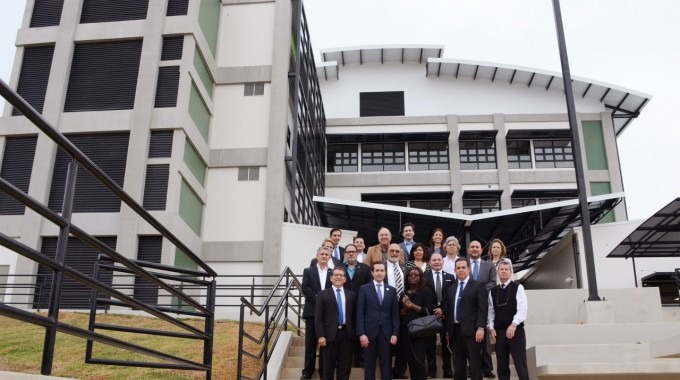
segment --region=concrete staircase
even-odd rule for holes
[[[301,374],[304,363],[304,337],[292,337],[287,356],[281,369],[279,379],[284,380],[296,380],[300,379]],[[350,379],[364,379],[364,368],[353,367],[351,374]],[[441,365],[441,357],[437,356],[437,365],[438,371],[437,375],[442,380]],[[319,377],[318,373],[315,373],[313,378],[318,379]],[[376,378],[380,379],[378,369],[376,372]],[[496,365],[495,360],[495,355],[492,355],[494,363],[494,369]],[[511,372],[514,375],[514,369],[511,365]],[[519,378],[513,376],[511,379],[515,380]]]

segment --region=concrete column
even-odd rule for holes
[[[452,211],[455,213],[463,213],[462,200],[463,193],[462,186],[462,176],[460,168],[459,137],[458,115],[447,115],[447,129],[449,130],[450,134],[448,142],[449,146],[449,162],[451,182],[451,188],[453,192],[452,207]]]
[[[501,210],[512,209],[511,200],[511,195],[512,191],[510,187],[509,168],[507,154],[507,148],[506,139],[507,131],[505,125],[505,114],[494,114],[493,119],[494,127],[498,132],[495,139],[495,143],[497,167],[499,188],[503,190],[500,200]]]

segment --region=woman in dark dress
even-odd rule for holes
[[[426,361],[426,357],[427,345],[430,338],[414,338],[409,336],[408,331],[408,323],[414,319],[433,313],[434,308],[432,291],[425,286],[425,280],[422,269],[416,267],[411,267],[406,270],[405,276],[407,280],[405,291],[400,303],[400,323],[401,321],[399,341],[404,342],[404,348],[408,354],[408,363],[410,379],[415,380],[424,380],[427,378]]]

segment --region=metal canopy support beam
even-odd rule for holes
[[[493,83],[495,80],[496,75],[498,70],[498,67],[495,67],[494,72],[492,76],[491,82]]]
[[[582,156],[580,145],[580,139],[574,99],[569,65],[559,0],[553,0],[553,7],[555,24],[557,35],[563,78],[566,101],[574,155],[575,170],[580,208],[586,263],[586,268],[589,291],[589,301],[601,301],[598,292],[591,232],[590,225],[590,216],[587,198],[587,194]]]

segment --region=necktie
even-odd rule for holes
[[[479,271],[479,265],[477,260],[473,261],[473,279],[476,280],[478,279]]]
[[[340,258],[339,249],[337,246],[334,250],[334,252],[333,256],[337,259],[339,260]]]
[[[399,295],[403,294],[404,290],[403,279],[402,281],[401,271],[397,264],[394,264],[393,267],[394,276],[395,280],[395,286]]]
[[[379,302],[381,305],[383,301],[383,298],[381,290],[381,285],[383,284],[377,284],[377,291]]]
[[[341,325],[344,323],[343,316],[343,311],[342,302],[341,291],[340,289],[336,289],[336,297],[338,308],[338,324]]]
[[[457,299],[456,304],[455,319],[458,321],[460,321],[459,316],[459,305],[463,295],[464,286],[464,282],[460,282],[459,286],[459,290]]]
[[[506,285],[505,284],[501,284],[501,289],[505,289]]]
[[[437,275],[435,286],[436,295],[438,304],[441,304],[442,298],[441,280],[440,273],[438,272],[436,272],[436,277]]]

